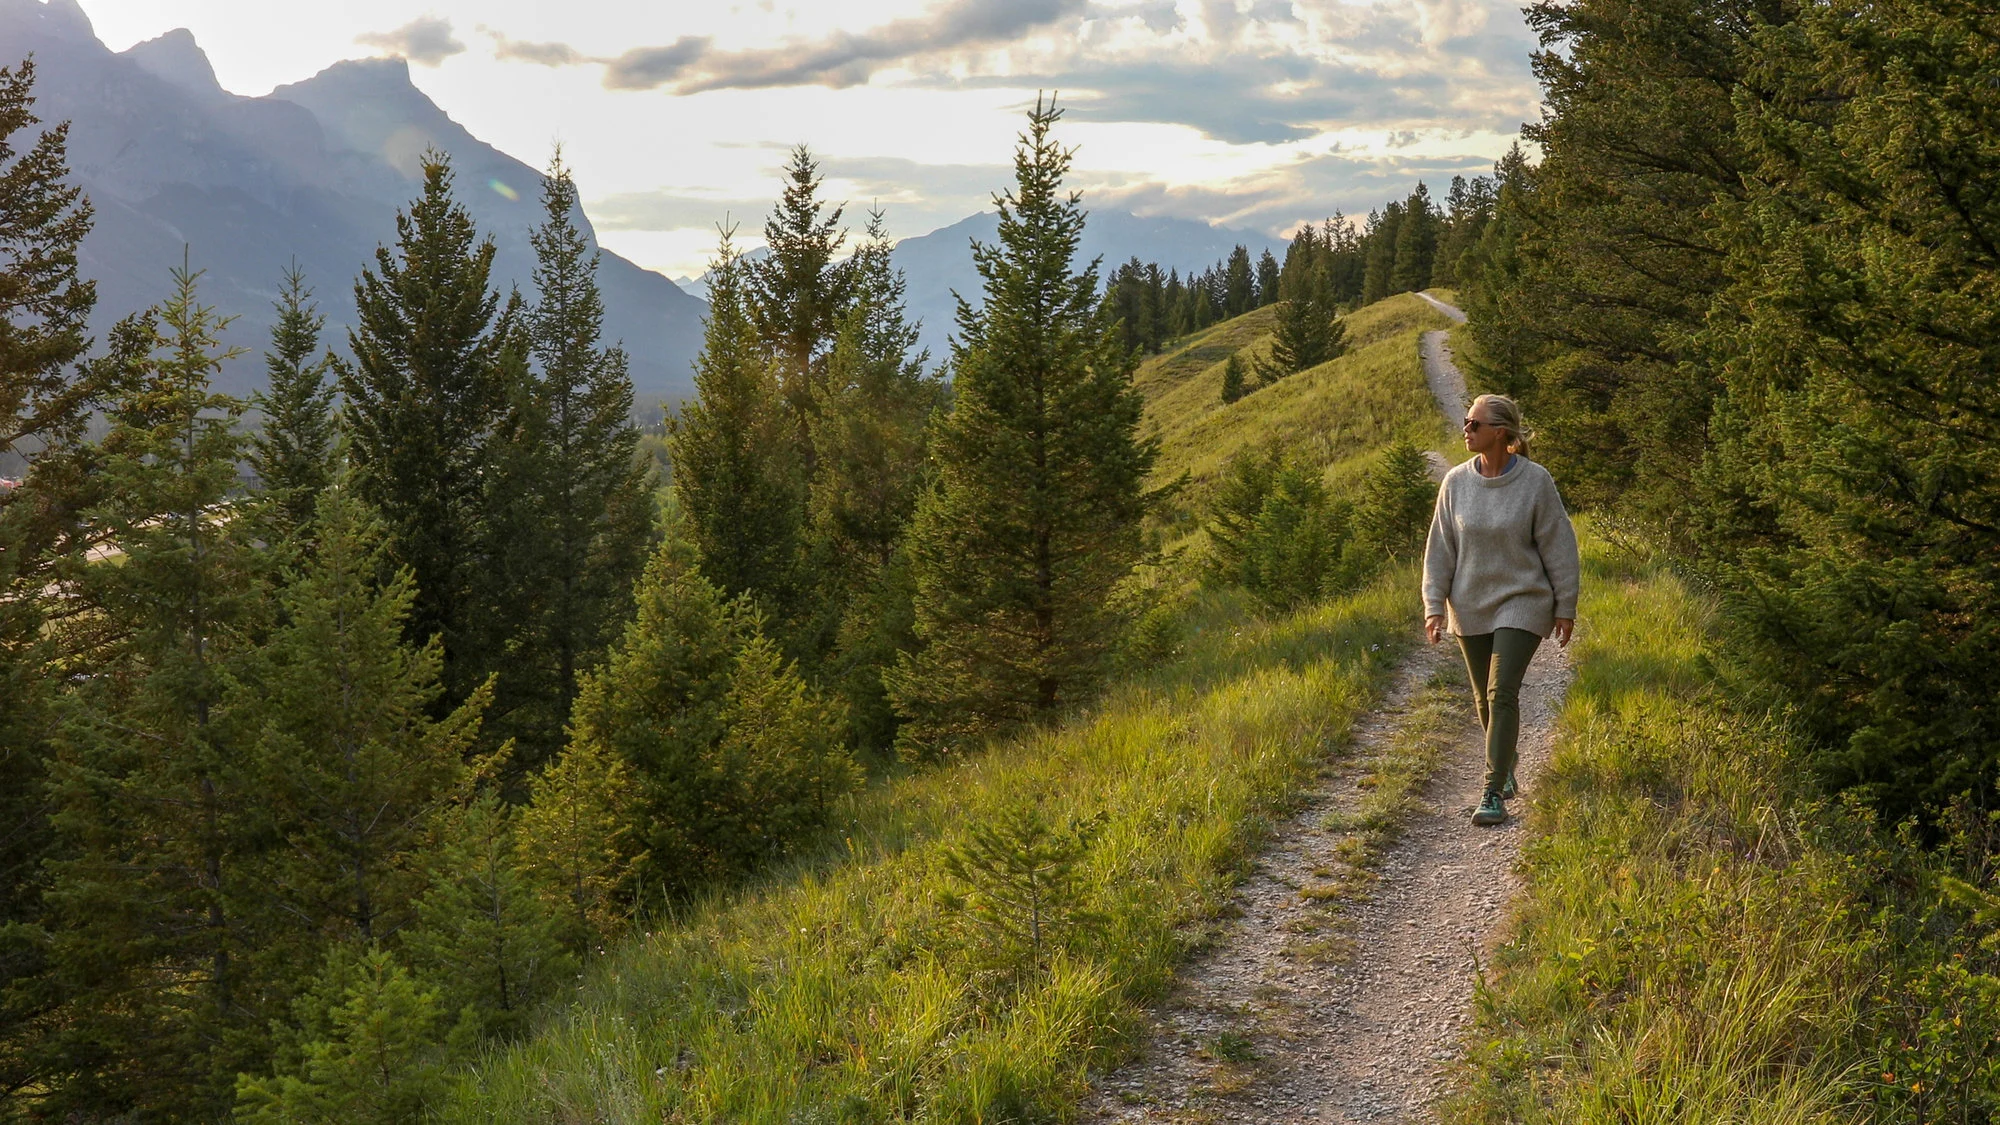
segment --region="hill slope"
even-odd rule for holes
[[[1347,742],[1410,638],[1412,575],[1402,571],[1355,596],[1267,619],[1238,591],[1195,589],[1170,572],[1159,577],[1163,606],[1126,657],[1126,672],[1097,705],[1060,728],[999,743],[984,753],[872,788],[843,807],[828,840],[747,888],[719,896],[608,953],[587,975],[572,1004],[550,1011],[525,1043],[498,1049],[456,1087],[443,1120],[727,1120],[739,1122],[1056,1119],[1082,1096],[1087,1072],[1115,1059],[1137,1019],[1228,901],[1237,871],[1277,815]],[[1257,345],[1267,327],[1256,315],[1217,326],[1147,365],[1143,382],[1172,473],[1220,465],[1232,449],[1274,440],[1312,448],[1315,424],[1337,433],[1330,467],[1369,455],[1394,436],[1442,437],[1416,362],[1416,337],[1434,315],[1412,297],[1356,313],[1354,353],[1223,409],[1202,391],[1219,349]],[[1072,938],[1044,969],[1013,977],[997,966],[978,920],[953,906],[942,857],[964,830],[1026,801],[1057,823],[1104,817],[1081,875],[1077,904],[1098,921]]]

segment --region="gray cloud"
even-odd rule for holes
[[[749,50],[717,50],[707,38],[685,37],[664,46],[638,47],[612,59],[588,57],[563,43],[514,43],[495,33],[500,55],[548,65],[602,64],[604,86],[615,89],[664,89],[682,95],[717,89],[860,84],[892,65],[912,71],[906,85],[921,89],[1059,89],[1076,121],[1179,123],[1231,144],[1297,142],[1329,130],[1359,128],[1422,132],[1447,126],[1509,133],[1537,112],[1538,92],[1527,67],[1535,38],[1503,0],[1418,0],[1412,5],[1325,3],[1315,0],[1201,0],[1191,9],[1206,41],[1186,42],[1180,8],[1166,0],[949,0],[920,16],[890,21],[867,30]],[[1015,45],[1030,32],[1066,22],[1076,30],[1046,51],[1012,50],[1012,63],[999,71],[967,69],[968,52]],[[1298,42],[1302,24],[1340,48],[1338,55]]]
[[[668,46],[633,49],[606,64],[605,86],[616,89],[647,89],[670,85],[678,95],[721,89],[819,85],[841,87],[864,83],[879,69],[914,58],[1012,42],[1023,34],[1085,11],[1089,0],[951,0],[923,16],[896,20],[859,33],[836,32],[820,40],[795,42],[772,48],[722,52],[711,51],[707,40],[687,36]]]
[[[356,42],[423,65],[435,67],[447,58],[466,50],[465,44],[454,37],[449,20],[424,15],[393,31],[364,33],[355,37]]]
[[[611,89],[649,89],[673,82],[681,77],[690,65],[701,59],[708,51],[710,41],[707,37],[683,36],[671,44],[664,46],[633,48],[614,59],[604,60],[607,68],[602,84]]]
[[[500,32],[482,25],[479,30],[495,39],[495,56],[500,59],[522,61],[549,67],[561,67],[596,61],[568,44],[557,42],[537,42],[512,39]]]

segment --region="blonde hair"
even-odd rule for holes
[[[1505,395],[1485,394],[1475,398],[1469,410],[1476,411],[1482,406],[1486,407],[1493,424],[1507,431],[1510,437],[1509,446],[1510,451],[1523,457],[1531,457],[1530,443],[1534,432],[1525,426],[1520,408],[1515,401]]]

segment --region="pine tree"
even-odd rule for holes
[[[771,611],[792,605],[804,504],[792,433],[776,381],[752,327],[743,290],[742,265],[725,235],[710,272],[709,314],[695,376],[696,398],[672,421],[668,440],[674,468],[674,491],[705,575],[730,597],[749,593]]]
[[[1397,441],[1386,449],[1378,466],[1364,478],[1362,495],[1355,506],[1353,525],[1356,543],[1378,558],[1407,559],[1418,557],[1422,552],[1436,500],[1437,484],[1431,477],[1429,464],[1420,450],[1407,441]]]
[[[1403,205],[1403,215],[1396,234],[1395,258],[1388,289],[1393,293],[1422,291],[1430,286],[1437,246],[1438,219],[1426,186],[1420,182]]]
[[[809,494],[809,546],[819,581],[822,629],[829,631],[824,677],[837,685],[848,706],[853,744],[886,748],[893,738],[895,722],[881,677],[899,652],[913,646],[908,584],[890,572],[899,568],[898,552],[928,473],[925,438],[932,417],[945,400],[943,383],[923,372],[929,355],[917,350],[918,327],[904,318],[904,278],[891,266],[890,245],[878,213],[871,216],[867,237],[849,264],[856,298],[844,318],[829,366],[830,394],[814,438],[820,456]]]
[[[496,694],[500,731],[517,738],[516,765],[530,771],[557,748],[583,671],[597,662],[629,609],[630,590],[643,567],[652,514],[648,474],[637,453],[638,434],[630,422],[633,392],[623,351],[601,344],[603,305],[596,281],[598,258],[576,225],[577,189],[558,152],[543,183],[544,223],[529,235],[537,260],[534,275],[536,302],[525,314],[527,357],[535,365],[509,364],[515,383],[512,410],[492,487],[490,556],[508,627],[493,645],[512,645]]]
[[[432,151],[423,162],[423,194],[397,217],[398,246],[377,248],[375,270],[365,270],[355,288],[358,324],[348,335],[354,362],[341,368],[340,380],[356,490],[386,519],[393,555],[413,571],[417,592],[407,627],[413,640],[442,637],[447,705],[462,702],[500,661],[499,653],[479,650],[486,633],[486,492],[494,424],[507,409],[503,354],[516,332],[517,298],[504,306],[488,287],[495,249],[491,240],[479,240],[470,214],[452,198],[452,172],[444,155]]]
[[[54,1005],[54,990],[46,986],[45,867],[55,843],[48,818],[47,768],[59,680],[45,671],[62,656],[45,614],[44,592],[65,556],[74,556],[83,538],[77,517],[95,488],[86,438],[87,425],[123,362],[76,365],[87,349],[86,324],[95,306],[94,284],[78,276],[77,248],[92,226],[90,204],[68,179],[65,125],[20,136],[40,124],[33,111],[34,65],[30,59],[13,68],[0,67],[0,230],[7,231],[7,252],[0,264],[0,458],[29,466],[18,487],[0,489],[0,1093],[43,1088],[51,1080],[45,1066],[63,1062],[35,1050]]]
[[[765,226],[767,257],[742,266],[742,294],[747,315],[774,364],[783,403],[794,428],[802,472],[809,475],[816,465],[810,433],[826,394],[826,361],[842,314],[851,299],[851,272],[837,259],[846,234],[840,226],[843,207],[829,206],[817,196],[822,180],[819,164],[804,145],[795,147],[785,169],[786,189]]]
[[[258,1062],[259,1033],[271,1015],[269,982],[247,972],[234,908],[245,859],[257,849],[245,815],[254,796],[242,758],[218,712],[229,663],[247,647],[262,605],[248,530],[229,510],[242,443],[234,428],[244,404],[210,391],[210,378],[233,353],[217,343],[226,322],[197,300],[196,273],[176,270],[174,294],[154,312],[155,348],[110,411],[99,467],[108,500],[92,514],[123,551],[122,565],[89,567],[80,578],[81,595],[97,617],[106,646],[89,656],[97,672],[67,705],[51,779],[64,855],[51,865],[52,954],[65,1001],[52,1044],[68,1071],[41,1108],[60,1116],[107,1117],[139,1109],[163,1116],[208,1116],[225,1107],[234,1070]]]
[[[318,495],[332,480],[336,425],[333,409],[334,390],[327,377],[334,360],[330,352],[317,355],[325,318],[311,302],[311,292],[295,263],[284,276],[276,306],[278,317],[265,358],[268,386],[253,397],[253,405],[264,414],[264,425],[250,443],[247,459],[266,496],[265,521],[273,538],[282,538],[309,524]]]
[[[1060,192],[1071,155],[1049,136],[1060,111],[1038,102],[1016,155],[1017,188],[1000,201],[999,245],[974,248],[986,302],[976,311],[961,300],[954,356],[954,409],[937,427],[934,462],[939,483],[920,504],[911,535],[917,631],[924,648],[901,662],[890,686],[900,710],[913,719],[912,746],[943,747],[1009,724],[1051,717],[1090,690],[1124,622],[1107,603],[1113,586],[1129,572],[1141,553],[1140,521],[1150,503],[1143,484],[1156,448],[1137,434],[1142,402],[1131,386],[1130,361],[1098,313],[1096,264],[1071,272],[1084,221],[1078,196]]]
[[[1261,307],[1270,305],[1281,299],[1279,291],[1281,272],[1279,263],[1270,250],[1266,249],[1258,260],[1256,278],[1256,306]]]

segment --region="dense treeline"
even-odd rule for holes
[[[1785,700],[1813,737],[1822,779],[1865,796],[1891,818],[1936,814],[1959,796],[1990,808],[2000,772],[2000,636],[1989,626],[2000,606],[2000,394],[1992,377],[2000,341],[1993,295],[2000,277],[2000,204],[1991,139],[2000,127],[2000,64],[1991,9],[1968,3],[1647,5],[1595,0],[1533,10],[1548,49],[1537,61],[1550,108],[1531,134],[1545,153],[1539,166],[1503,166],[1497,217],[1478,254],[1469,304],[1483,378],[1528,399],[1569,495],[1698,562],[1728,600],[1739,671]]]
[[[449,161],[428,155],[419,194],[353,289],[356,326],[334,350],[309,278],[283,277],[264,390],[249,402],[213,392],[227,319],[200,301],[199,275],[177,271],[171,296],[92,343],[83,332],[95,295],[76,264],[90,204],[65,183],[65,128],[36,131],[30,64],[0,72],[0,138],[31,143],[0,150],[0,224],[14,234],[0,272],[0,449],[26,463],[0,510],[0,1096],[10,1119],[402,1122],[419,1116],[457,1058],[510,1033],[638,913],[755,870],[823,825],[871,764],[951,753],[1017,724],[1049,721],[1091,694],[1126,623],[1113,589],[1139,561],[1153,446],[1140,439],[1130,354],[1075,253],[1083,222],[1048,105],[1032,113],[996,245],[977,249],[985,302],[961,309],[947,385],[917,346],[878,214],[853,247],[803,148],[765,231],[770,257],[749,264],[723,243],[694,399],[666,428],[674,481],[664,504],[635,427],[624,353],[603,341],[595,258],[576,223],[576,189],[559,155],[546,176],[531,293],[500,294],[490,282],[495,249],[455,199]]]
[[[1259,308],[1284,303],[1302,318],[1308,304],[1315,319],[1405,292],[1458,285],[1466,255],[1478,246],[1498,201],[1496,178],[1454,176],[1445,205],[1440,209],[1421,182],[1407,198],[1372,212],[1360,227],[1339,212],[1318,226],[1303,225],[1289,244],[1283,262],[1266,250],[1253,265],[1248,249],[1239,244],[1226,260],[1188,277],[1135,258],[1114,269],[1106,279],[1103,301],[1120,325],[1126,347],[1139,354],[1158,354],[1170,341]]]

